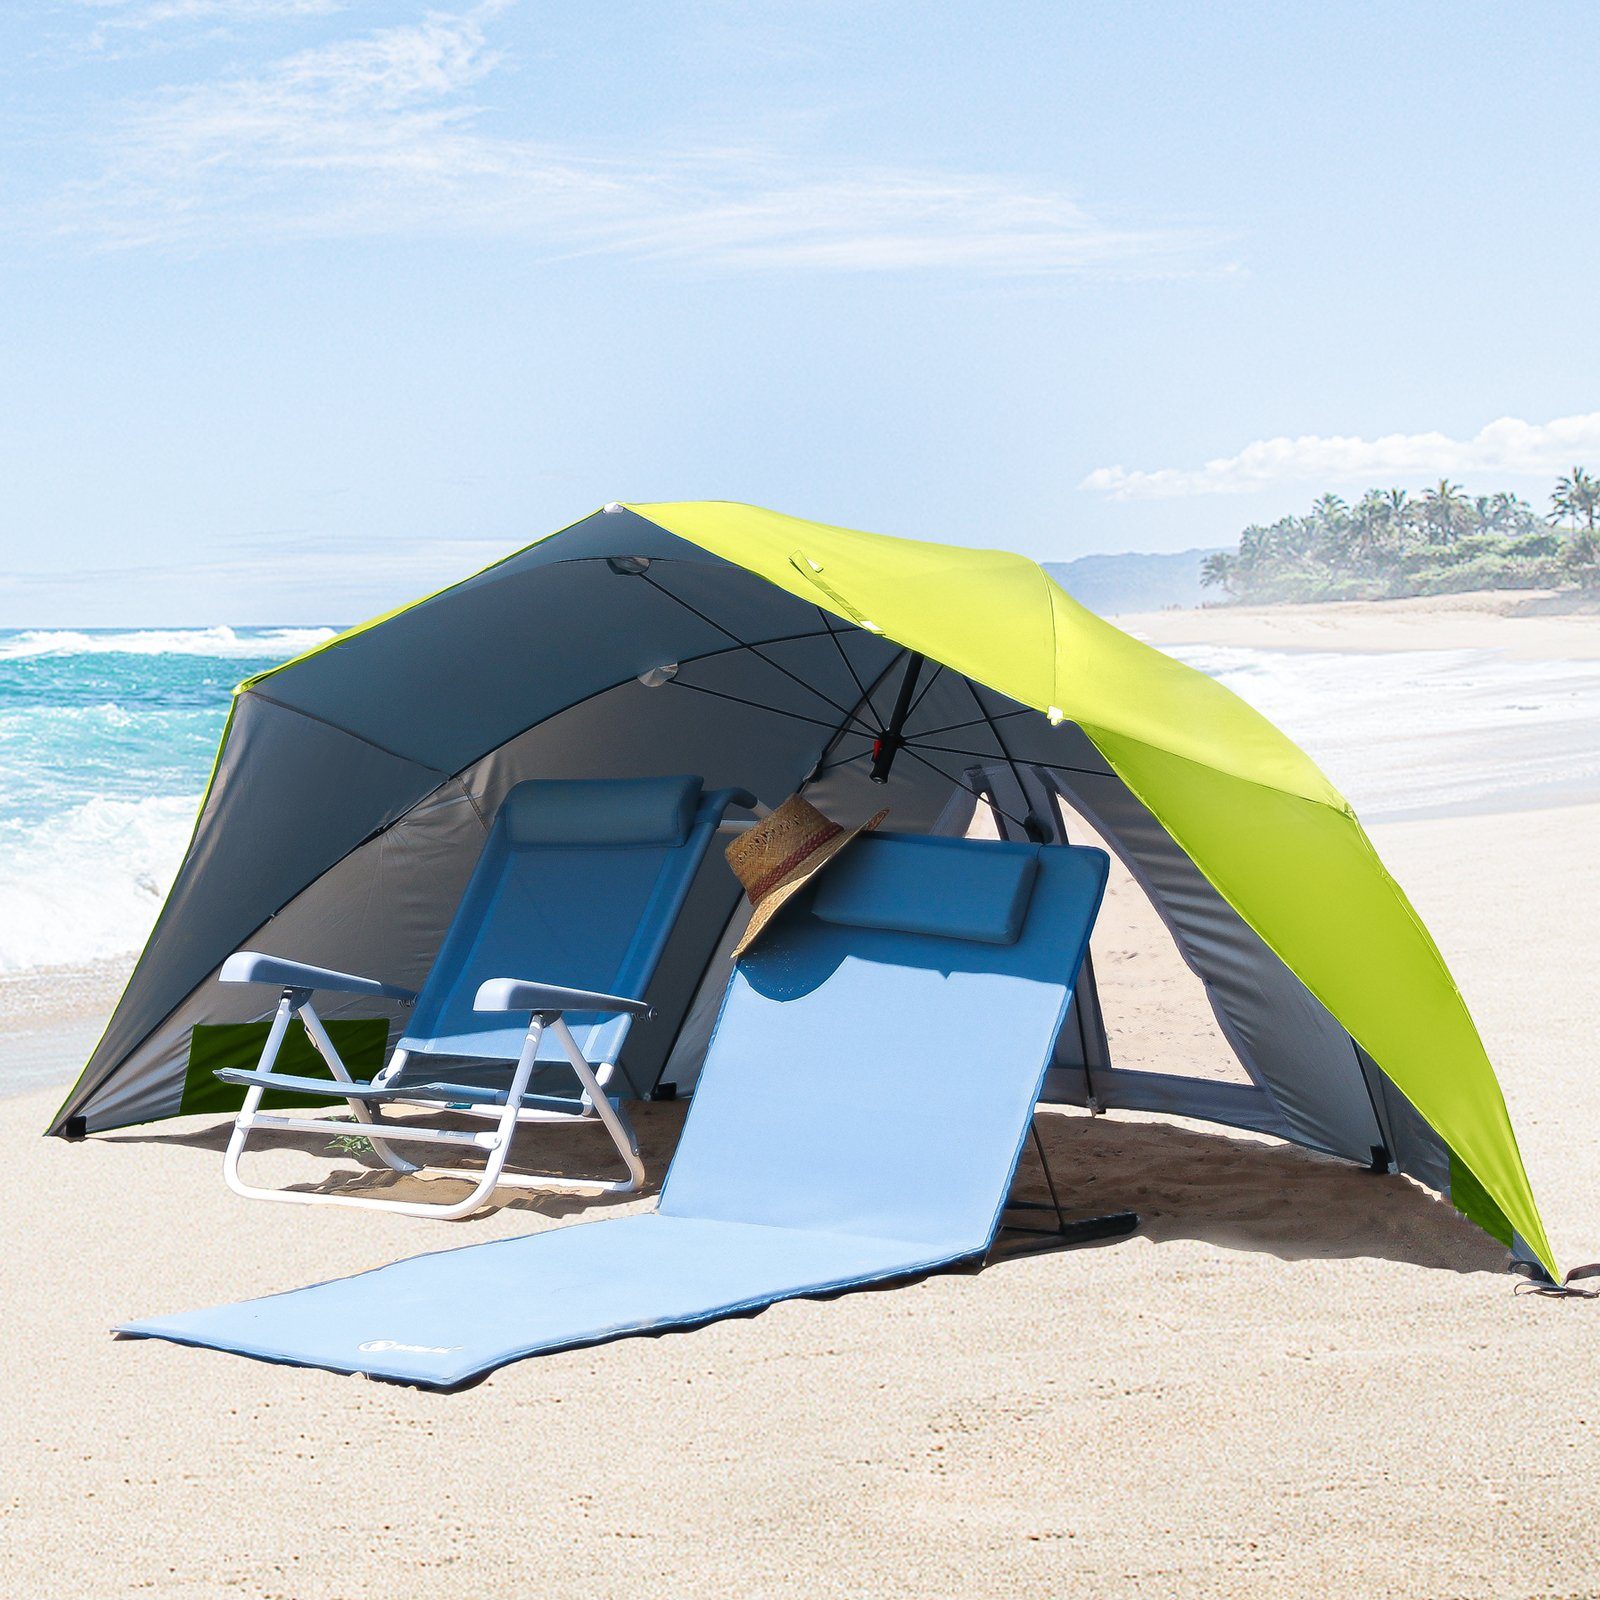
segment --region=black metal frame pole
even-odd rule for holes
[[[900,685],[888,725],[878,740],[873,765],[869,773],[870,780],[877,784],[887,783],[896,753],[904,743],[903,728],[908,716],[917,681],[925,660],[923,655],[914,652],[909,654],[905,672]]]
[[[1030,1133],[1036,1154],[1044,1174],[1052,1205],[1056,1215],[1059,1228],[1064,1232],[1067,1223],[1056,1187],[1054,1179],[1038,1128],[1037,1114],[1030,1121]]]

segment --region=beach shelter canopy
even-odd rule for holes
[[[1197,975],[1251,1085],[1233,1098],[1197,1083],[1165,1108],[1264,1130],[1348,1159],[1394,1166],[1443,1194],[1479,1225],[1556,1271],[1492,1066],[1440,953],[1339,792],[1290,740],[1220,684],[1126,635],[1074,602],[1036,563],[1013,554],[871,535],[726,502],[612,505],[441,592],[353,630],[239,686],[193,839],[160,917],[104,1036],[50,1131],[72,1135],[221,1106],[211,1068],[241,1049],[274,997],[215,983],[219,964],[242,945],[413,986],[427,970],[501,797],[520,779],[693,773],[777,803],[796,789],[848,824],[888,805],[896,829],[928,829],[982,772],[1011,774],[1009,820],[1036,837],[1052,836],[1035,811],[1042,784],[1067,802],[1131,868]],[[738,887],[719,859],[704,870],[651,990],[660,1015],[625,1065],[635,1089],[691,1076],[697,1017],[728,975],[715,955],[739,906]],[[388,1013],[353,996],[327,1008],[352,1047]],[[1099,1104],[1137,1103],[1111,1064],[1095,1090]]]

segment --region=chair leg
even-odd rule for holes
[[[459,1219],[477,1210],[496,1188],[602,1194],[637,1192],[646,1180],[632,1123],[610,1102],[599,1079],[560,1015],[548,1018],[591,1106],[628,1172],[624,1179],[586,1179],[553,1174],[504,1174],[522,1103],[535,1067],[546,1018],[534,1016],[493,1133],[455,1136],[430,1130],[406,1132],[358,1099],[346,1101],[377,1155],[393,1170],[403,1175],[421,1172],[468,1181],[473,1187],[459,1200],[446,1204],[264,1188],[245,1182],[239,1171],[240,1160],[253,1127],[295,1129],[304,1125],[300,1119],[258,1117],[263,1087],[252,1086],[238,1115],[224,1160],[224,1176],[231,1189],[243,1196],[296,1204],[338,1204],[446,1220]],[[298,1013],[312,1043],[338,1082],[354,1082],[308,999],[285,992],[258,1065],[269,1071],[293,1017]],[[393,1143],[419,1142],[469,1143],[487,1152],[483,1169],[415,1164],[391,1149]]]
[[[274,1198],[276,1192],[260,1189],[244,1182],[239,1172],[240,1161],[264,1094],[263,1086],[256,1085],[249,1088],[235,1122],[224,1157],[224,1178],[230,1189],[247,1198]],[[285,991],[282,995],[257,1064],[258,1070],[270,1072],[297,1009],[297,992]]]
[[[313,1045],[336,1080],[346,1083],[354,1081],[320,1019],[309,1002],[300,1008],[301,1020]],[[387,1142],[369,1131],[382,1123],[381,1112],[370,1110],[364,1102],[353,1099],[348,1102],[355,1119],[368,1127],[368,1139],[375,1153],[393,1170],[402,1175],[410,1175],[422,1170],[419,1166],[396,1154]]]
[[[258,1063],[258,1069],[270,1072],[292,1019],[298,1015],[312,1044],[336,1081],[351,1084],[353,1079],[311,1003],[310,991],[285,990]],[[236,1121],[224,1162],[225,1179],[236,1192],[255,1199],[276,1196],[276,1192],[245,1183],[239,1175],[239,1163],[252,1126],[256,1123],[264,1090],[258,1086],[250,1088]],[[368,1137],[376,1154],[393,1170],[405,1176],[422,1169],[397,1154],[383,1138]],[[370,1127],[381,1123],[381,1115],[373,1113],[362,1100],[351,1099],[346,1102],[356,1120]]]
[[[557,1016],[551,1019],[557,1039],[629,1173],[628,1181],[613,1183],[607,1192],[631,1192],[642,1186],[646,1172],[638,1153],[637,1142],[632,1126],[621,1118],[576,1042],[563,1017]]]
[[[579,1194],[623,1194],[637,1192],[643,1185],[647,1172],[639,1155],[637,1138],[629,1119],[612,1104],[603,1087],[608,1073],[603,1066],[599,1075],[576,1044],[564,1020],[557,1014],[549,1022],[584,1091],[584,1101],[593,1108],[594,1118],[571,1116],[570,1122],[597,1120],[605,1130],[628,1172],[628,1177],[616,1179],[584,1178],[545,1173],[501,1175],[500,1188],[539,1192],[569,1192]],[[472,1169],[439,1168],[439,1174],[469,1179],[477,1175]]]
[[[230,1187],[243,1196],[294,1204],[335,1204],[442,1220],[457,1220],[477,1210],[499,1184],[515,1127],[516,1113],[534,1069],[544,1021],[535,1016],[518,1061],[507,1102],[493,1133],[453,1136],[428,1129],[426,1140],[471,1144],[487,1152],[483,1170],[441,1169],[441,1174],[473,1179],[473,1187],[459,1200],[445,1204],[430,1202],[390,1200],[369,1196],[348,1196],[299,1190],[266,1189],[244,1183],[238,1173],[238,1161],[263,1093],[259,1085],[250,1090],[225,1156],[224,1173]],[[269,1036],[268,1047],[274,1057],[294,1008],[285,1012],[286,1000]],[[422,1140],[423,1130],[409,1133],[391,1127],[390,1140]],[[298,1119],[278,1119],[279,1127],[299,1127]],[[361,1119],[371,1126],[370,1113]],[[340,1081],[353,1081],[344,1072]],[[422,1170],[406,1162],[411,1171]],[[270,1058],[264,1049],[263,1063]]]

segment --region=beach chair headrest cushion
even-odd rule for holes
[[[811,908],[814,916],[829,923],[1002,945],[1016,944],[1024,926],[1038,868],[1038,845],[879,833],[854,840],[821,874]]]
[[[515,786],[504,799],[500,813],[508,840],[515,845],[587,847],[645,846],[668,847],[682,845],[689,835],[700,799],[701,779],[693,775],[651,778],[608,780],[529,780]]]

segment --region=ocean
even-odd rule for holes
[[[332,635],[332,629],[214,628],[187,630],[0,631],[0,974],[122,956],[140,947],[166,894],[193,825],[236,682]]]
[[[216,627],[190,630],[0,631],[0,975],[126,957],[142,945],[185,848],[236,682],[332,635],[332,629]],[[1250,700],[1308,749],[1369,821],[1534,806],[1600,797],[1600,662],[1519,662],[1485,651],[1353,654],[1189,647],[1172,651]]]

